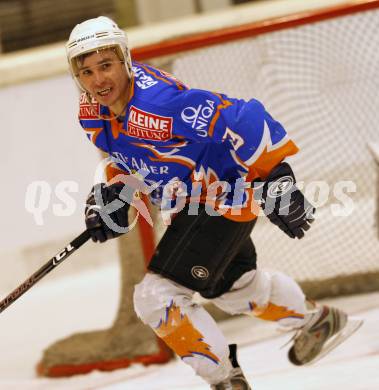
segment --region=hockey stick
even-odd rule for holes
[[[14,302],[34,285],[47,274],[66,259],[68,257],[76,250],[89,240],[90,235],[87,229],[85,231],[68,244],[68,245],[52,258],[43,266],[39,269],[19,286],[0,302],[0,313],[3,311]]]

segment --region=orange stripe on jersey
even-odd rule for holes
[[[123,123],[118,122],[116,119],[113,119],[109,122],[111,123],[111,127],[112,135],[114,139],[118,139],[119,135],[121,134],[128,135],[127,131],[123,128]]]
[[[258,158],[249,168],[249,173],[246,180],[250,182],[259,177],[263,180],[268,176],[272,169],[278,165],[284,158],[295,154],[300,150],[291,139],[287,143],[276,149],[268,151],[267,145],[262,153]]]
[[[221,95],[215,93],[215,95],[223,102],[217,106],[216,113],[211,122],[209,128],[208,133],[209,137],[212,137],[214,132],[214,128],[216,123],[219,118],[221,109],[224,109],[232,105],[233,103],[225,99],[223,99]]]
[[[158,162],[170,162],[177,163],[181,165],[185,166],[191,170],[196,166],[196,163],[190,159],[176,154],[172,156],[168,154],[171,152],[159,152],[159,151],[155,149],[154,145],[131,143],[134,145],[138,147],[144,148],[149,150],[153,153],[155,157],[148,156],[148,157],[151,161]]]
[[[172,303],[170,306],[166,308],[166,318],[162,320],[155,330],[156,334],[173,350],[182,358],[189,357],[194,357],[194,355],[199,355],[207,358],[218,365],[221,359],[211,352],[210,345],[203,341],[204,337],[194,326],[187,315],[181,314],[180,309]]]
[[[141,64],[138,65],[148,73],[151,75],[152,75],[157,79],[162,81],[170,85],[174,85],[172,84],[174,83],[164,78],[157,75],[156,73],[149,69],[145,66]]]
[[[182,83],[173,76],[166,72],[162,71],[159,72],[161,72],[168,77],[172,78],[172,80],[167,80],[166,78],[159,76],[153,71],[149,69],[145,66],[144,65],[139,63],[138,65],[142,68],[148,73],[152,75],[157,79],[162,81],[170,85],[174,85],[175,84],[178,88],[180,90],[188,89]]]
[[[185,140],[184,137],[174,136],[179,140],[181,137],[183,140],[184,141],[179,141],[176,143],[171,144],[167,145],[162,145],[159,147],[164,148],[170,148],[183,147],[187,145],[188,143],[189,142]]]
[[[259,307],[256,303],[250,301],[249,305],[253,315],[258,318],[269,321],[276,321],[287,318],[294,318],[303,319],[305,314],[297,313],[296,311],[288,309],[287,307],[283,306],[276,305],[270,302],[267,306],[263,307]]]

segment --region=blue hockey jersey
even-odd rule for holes
[[[287,156],[294,154],[299,150],[288,136],[282,125],[273,119],[258,100],[252,99],[248,101],[228,97],[223,94],[197,89],[190,89],[175,78],[167,73],[147,65],[134,62],[131,92],[123,121],[112,119],[112,114],[107,107],[101,105],[94,100],[89,104],[84,93],[81,97],[80,102],[79,120],[89,139],[100,149],[112,157],[116,168],[127,173],[143,170],[146,183],[159,185],[150,195],[153,203],[160,204],[166,187],[179,188],[188,198],[196,192],[201,202],[206,202],[208,188],[216,182],[228,183],[222,190],[223,196],[218,193],[219,199],[223,198],[223,208],[238,207],[244,211],[233,217],[229,211],[224,215],[235,220],[252,220],[255,216],[250,189],[245,191],[243,197],[235,195],[234,190],[237,181],[244,180],[248,183],[257,178],[265,179],[269,172]]]

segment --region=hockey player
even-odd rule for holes
[[[308,302],[296,282],[282,273],[257,269],[255,248],[250,237],[260,205],[269,219],[291,238],[301,239],[313,220],[314,209],[298,189],[292,169],[285,159],[299,151],[280,123],[273,119],[260,102],[254,99],[247,101],[231,98],[223,94],[189,88],[170,75],[153,67],[131,61],[126,35],[113,21],[103,16],[80,23],[73,29],[66,47],[71,72],[81,91],[79,120],[89,139],[113,159],[113,172],[128,174],[138,171],[146,184],[154,188],[150,195],[152,202],[169,212],[170,220],[168,228],[156,249],[144,278],[135,288],[134,304],[137,315],[214,389],[251,389],[237,362],[235,347],[229,345],[216,323],[203,308],[191,301],[196,291],[229,314],[249,314],[268,321],[275,321],[282,327],[296,331],[288,357],[296,366],[313,362],[339,343],[359,325],[347,326],[351,322],[341,310]],[[87,200],[85,221],[94,241],[102,242],[120,235],[128,225],[128,210],[132,199],[126,195],[123,179],[94,186]],[[129,200],[109,214],[110,219],[102,218],[102,209],[120,199]]]

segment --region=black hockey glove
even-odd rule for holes
[[[275,224],[291,238],[297,238],[301,239],[310,227],[314,219],[315,208],[307,200],[295,184],[296,182],[294,174],[291,168],[288,164],[284,162],[280,164],[270,173],[265,182],[258,183],[254,182],[254,198],[261,206],[265,214],[271,222]]]
[[[127,231],[128,223],[128,217],[129,203],[125,200],[120,199],[120,194],[124,187],[124,184],[120,183],[116,183],[108,186],[103,183],[95,185],[88,196],[85,211],[85,220],[86,226],[89,231],[94,242],[104,242],[109,239],[118,237]]]

